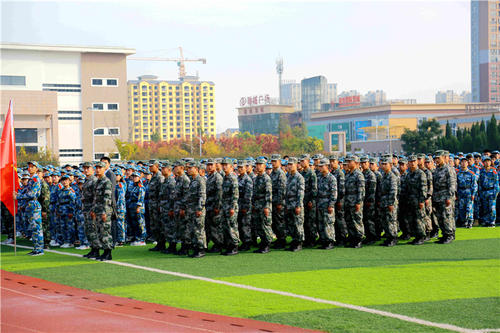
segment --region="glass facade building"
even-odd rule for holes
[[[311,78],[303,79],[301,82],[301,94],[302,116],[303,121],[309,121],[313,112],[321,112],[321,105],[324,103],[328,103],[328,85],[326,77],[322,76],[317,76]]]

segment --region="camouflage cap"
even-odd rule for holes
[[[400,164],[407,164],[408,162],[407,158],[405,157],[401,157],[398,162]]]
[[[289,157],[288,162],[288,164],[296,164],[298,163],[298,159],[294,157]]]
[[[168,161],[164,161],[161,165],[162,168],[170,168],[172,167],[172,163],[171,165],[170,161],[166,160]]]
[[[346,161],[350,161],[359,162],[359,157],[356,155],[350,155],[346,157],[345,160]]]
[[[266,164],[267,162],[267,160],[263,157],[258,157],[255,162],[255,164]]]
[[[222,164],[233,164],[233,162],[232,158],[227,158],[227,157],[221,160],[223,161],[219,162]]]
[[[338,160],[338,156],[334,154],[332,155],[330,155],[329,158],[330,161],[334,160]]]
[[[486,155],[482,157],[482,161],[490,160],[491,162],[491,157],[487,155]]]
[[[190,167],[199,167],[199,163],[198,162],[193,160],[194,161],[190,161],[186,162],[185,166],[189,168]]]
[[[425,159],[425,162],[432,162],[432,158],[429,156],[428,155]]]
[[[279,154],[272,154],[271,157],[271,161],[274,161],[281,160],[281,155]]]
[[[103,167],[105,167],[105,163],[100,161],[99,161],[95,163],[95,167],[105,168]]]
[[[436,152],[435,150],[434,157],[445,156],[445,154],[444,150],[437,150]]]
[[[266,169],[272,169],[273,168],[271,163],[267,163],[266,165]]]
[[[312,156],[312,158],[313,160],[325,158],[324,157],[322,154],[316,154]]]
[[[246,160],[238,160],[237,166],[240,167],[246,167],[248,163]]]
[[[69,179],[69,175],[67,174],[63,174],[65,175],[62,175],[60,179],[61,181],[65,179]]]
[[[420,154],[417,154],[417,158],[420,159],[425,159],[426,157],[426,155],[422,153],[418,153]]]
[[[41,169],[41,167],[39,163],[35,161],[30,161],[26,164],[30,165],[30,164],[34,166],[39,169]]]
[[[382,157],[380,161],[381,164],[387,164],[385,163],[391,164],[392,162],[392,158],[384,157]]]
[[[93,167],[93,164],[90,162],[84,162],[83,164],[82,162],[82,167]]]
[[[370,164],[371,163],[377,163],[378,162],[377,159],[378,158],[372,157],[369,159]]]
[[[318,164],[316,165],[321,166],[327,165],[329,164],[329,160],[325,158],[321,158],[323,159],[320,159]]]
[[[118,170],[117,168],[114,172],[116,176],[123,176],[123,172],[122,170],[118,168]]]
[[[407,158],[408,162],[415,161],[417,160],[417,156],[415,155],[411,155]]]
[[[308,154],[303,154],[301,155],[299,160],[301,161],[304,160],[308,160],[310,159],[310,155]]]
[[[215,158],[215,163],[222,163],[222,160],[224,159],[220,158]]]
[[[212,158],[208,158],[207,160],[206,158],[206,162],[207,166],[209,164],[214,164],[216,163],[216,159]]]
[[[86,178],[79,178],[78,181],[80,183],[85,183]]]
[[[185,162],[181,160],[177,160],[176,162],[175,160],[174,167],[184,167],[185,163]]]
[[[29,179],[30,177],[31,176],[27,173],[22,173],[21,175],[21,179]]]
[[[492,154],[500,154],[500,152],[498,150],[494,150],[493,152],[492,150]],[[460,154],[460,153],[459,152],[459,154]]]
[[[463,155],[465,154],[462,152],[458,152],[457,155],[460,155],[458,156]]]
[[[283,166],[287,166],[288,164],[288,160],[284,159],[283,160],[282,158],[281,163]]]
[[[362,156],[360,159],[360,162],[369,162],[369,156],[365,155],[366,156]]]
[[[460,161],[464,161],[464,160],[468,162],[468,159],[466,157],[462,157],[461,159],[460,157]]]
[[[141,177],[140,173],[136,171],[135,170],[132,174],[132,177]]]
[[[149,166],[155,165],[159,165],[160,164],[159,160],[151,159],[153,160],[149,160]]]

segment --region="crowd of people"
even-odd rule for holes
[[[486,227],[494,227],[497,220],[497,204],[499,188],[500,155],[499,151],[452,155],[442,149],[432,154],[418,154],[407,156],[388,154],[377,157],[350,155],[344,157],[303,154],[299,158],[276,155],[238,160],[227,158],[197,160],[186,158],[173,162],[153,160],[146,162],[136,161],[114,164],[106,157],[95,163],[86,162],[78,166],[66,165],[61,168],[48,165],[42,166],[36,161],[29,162],[26,170],[19,173],[20,190],[13,194],[18,204],[16,219],[17,236],[32,239],[34,248],[30,255],[44,255],[44,249],[51,247],[90,249],[85,257],[111,261],[111,250],[124,245],[143,246],[149,241],[156,245],[148,250],[197,258],[205,256],[206,252],[233,255],[256,248],[253,252],[264,254],[273,249],[285,249],[295,252],[307,246],[327,250],[340,246],[359,248],[384,239],[382,246],[395,246],[398,241],[414,238],[409,244],[420,245],[442,234],[437,243],[448,244],[454,240],[456,226],[471,228],[475,221]],[[7,244],[13,243],[14,227],[7,209],[2,209],[2,226],[8,235]]]

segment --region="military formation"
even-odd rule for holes
[[[111,250],[127,243],[133,246],[144,246],[148,241],[156,244],[148,250],[200,258],[208,252],[230,256],[255,248],[252,252],[264,254],[273,249],[285,249],[296,253],[306,247],[329,250],[337,246],[357,248],[384,240],[380,245],[392,247],[400,240],[413,240],[408,244],[419,245],[439,236],[437,243],[448,244],[454,240],[456,226],[471,228],[475,221],[488,228],[498,223],[497,205],[500,189],[500,155],[499,151],[454,155],[441,149],[431,155],[421,154],[406,156],[387,154],[378,157],[351,155],[344,157],[303,154],[299,157],[263,156],[241,160],[226,158],[197,160],[186,158],[173,162],[153,160],[110,165],[110,159],[105,157],[99,162],[63,167],[41,166],[35,161],[29,162],[26,172],[19,174],[20,190],[14,194],[19,206],[16,222],[18,235],[33,239],[34,248],[30,255],[42,255],[45,247],[91,249],[85,257],[111,261]],[[10,238],[5,243],[12,243],[13,227],[3,223]]]

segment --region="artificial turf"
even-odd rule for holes
[[[404,244],[391,248],[368,246],[361,249],[337,248],[331,251],[307,249],[297,253],[274,251],[266,255],[244,253],[230,258],[214,254],[199,260],[147,251],[145,247],[122,247],[112,252],[115,260],[172,271],[185,273],[264,288],[268,288],[331,300],[375,308],[441,323],[448,323],[469,328],[499,328],[500,288],[500,230],[483,228],[457,229],[457,241],[447,245],[427,244],[418,247]],[[227,315],[252,318],[329,331],[376,332],[401,331],[435,331],[439,330],[399,320],[289,297],[246,290],[202,281],[183,279],[178,277],[50,253],[42,257],[25,257],[26,250],[19,250],[15,257],[11,247],[2,246],[1,265],[2,269],[90,290],[195,310]],[[57,249],[66,252],[83,253],[74,249]]]

